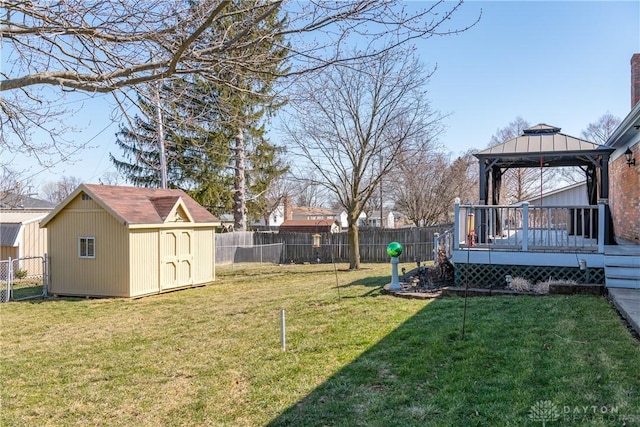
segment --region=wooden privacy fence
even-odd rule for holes
[[[387,244],[394,241],[401,243],[404,249],[399,259],[403,262],[428,261],[434,260],[433,245],[435,233],[441,233],[452,228],[452,223],[430,227],[395,229],[360,229],[359,234],[360,258],[361,262],[370,263],[389,262],[390,258],[386,251]],[[334,234],[328,233],[321,233],[320,248],[313,248],[313,235],[309,233],[281,233],[255,232],[253,238],[253,245],[271,245],[277,243],[284,243],[281,263],[300,263],[309,262],[313,263],[338,262],[349,262],[348,234],[344,232]],[[219,246],[216,239],[216,253],[225,249]],[[221,234],[217,236],[225,236]]]

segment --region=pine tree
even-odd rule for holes
[[[152,87],[140,93],[142,117],[136,117],[132,129],[123,126],[118,134],[117,144],[124,151],[125,159],[120,160],[110,156],[117,169],[136,185],[159,186],[159,159],[157,136],[157,107],[162,109],[168,179],[170,186],[185,189],[198,201],[216,214],[228,212],[232,205],[236,218],[236,229],[245,229],[247,213],[245,190],[250,186],[259,187],[249,189],[252,194],[260,194],[259,186],[268,185],[268,179],[273,179],[287,170],[281,166],[276,166],[278,149],[265,139],[264,119],[282,105],[273,96],[274,77],[279,74],[287,51],[282,39],[260,38],[261,31],[255,31],[256,42],[241,51],[230,51],[225,54],[237,64],[237,69],[227,66],[211,76],[184,76],[164,83],[159,90],[160,105],[153,105]],[[244,68],[242,58],[247,56],[264,57],[265,68],[249,71]],[[261,23],[265,34],[270,31],[269,26],[282,26],[285,22],[275,13]],[[259,178],[250,175],[247,186],[246,167],[251,171],[261,171]],[[241,12],[247,0],[235,2],[234,8]],[[243,19],[240,14],[228,13],[226,20]],[[215,29],[211,29],[211,39],[216,38]],[[243,31],[242,25],[238,25],[237,32]],[[221,22],[225,29],[227,23]]]

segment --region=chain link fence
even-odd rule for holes
[[[17,301],[35,298],[39,298],[47,296],[47,257],[39,256],[33,256],[14,259],[10,259],[0,261],[0,303],[9,302],[10,300]]]

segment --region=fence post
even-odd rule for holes
[[[48,273],[48,255],[46,252],[43,257],[42,266],[42,270],[43,278],[42,276],[43,284],[43,298],[49,297],[48,296],[48,282],[49,278]]]
[[[6,302],[10,301],[12,292],[13,276],[14,275],[13,268],[13,261],[11,257],[8,258],[7,284],[5,300],[4,302]]]
[[[523,234],[522,245],[522,251],[528,251],[528,232],[529,210],[529,203],[526,201],[522,202],[523,214],[523,221],[522,230]]]

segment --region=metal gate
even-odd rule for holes
[[[0,304],[12,300],[17,301],[21,300],[46,297],[48,281],[47,256],[39,256],[25,257],[14,259],[10,258],[0,261]]]

